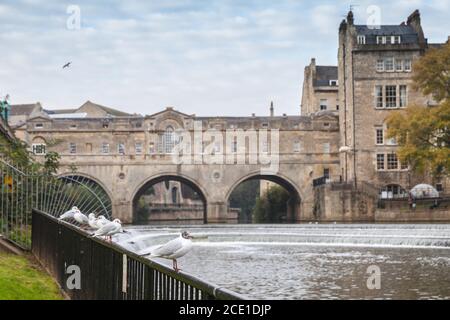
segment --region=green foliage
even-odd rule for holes
[[[260,189],[260,180],[250,180],[244,182],[237,186],[230,196],[229,202],[231,208],[240,208],[241,212],[239,218],[239,222],[252,222],[252,213],[253,209],[256,204],[256,200],[259,195]]]
[[[56,174],[59,166],[59,161],[61,157],[60,157],[58,153],[51,151],[52,152],[48,152],[45,156],[44,168],[44,172],[49,175],[51,175]]]
[[[146,203],[144,197],[140,197],[136,205],[135,211],[136,211],[138,221],[146,221],[149,219],[150,215],[150,208],[148,203]],[[153,188],[150,188],[145,191],[152,189],[153,191]]]
[[[400,161],[408,163],[413,171],[420,173],[431,173],[434,177],[448,176],[450,172],[450,43],[441,48],[431,50],[414,65],[414,79],[416,88],[426,95],[432,95],[439,105],[431,107],[417,106],[408,106],[406,112],[393,112],[387,119],[389,138],[395,138],[400,146],[398,153]]]
[[[424,95],[432,95],[437,102],[439,102],[450,99],[450,43],[449,43],[438,49],[431,49],[420,59],[414,65],[414,75],[413,77],[416,89],[420,90]]]
[[[11,160],[15,163],[21,166],[29,166],[32,161],[29,152],[25,143],[17,139],[13,141],[8,140],[7,138],[0,134],[0,154]]]
[[[435,176],[449,175],[450,169],[450,101],[445,101],[439,106],[431,108],[425,108],[417,106],[409,107],[405,113],[396,112],[389,117],[388,122],[389,129],[388,134],[389,137],[395,137],[400,147],[398,153],[400,161],[410,164],[411,169],[419,173],[431,172]]]
[[[253,212],[253,216],[254,222],[261,223],[279,223],[285,221],[287,213],[287,203],[289,199],[289,193],[283,188],[279,186],[272,186],[262,197],[257,199]]]
[[[74,164],[70,164],[68,167],[70,172],[72,173],[76,173],[78,171],[78,167]]]

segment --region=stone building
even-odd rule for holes
[[[339,109],[338,86],[338,66],[317,66],[315,58],[311,59],[310,65],[305,67],[302,93],[301,110],[301,115],[308,115],[316,112],[325,111],[334,111],[337,113]]]
[[[349,12],[346,20],[342,21],[339,30],[338,66],[339,72],[339,112],[341,151],[341,174],[344,180],[357,186],[358,182],[367,182],[379,188],[385,188],[396,195],[401,195],[405,189],[410,189],[417,183],[424,182],[433,183],[430,178],[411,175],[407,165],[398,160],[396,152],[398,147],[395,141],[386,137],[386,117],[395,110],[404,110],[406,106],[414,104],[425,106],[433,104],[431,97],[424,97],[412,87],[412,70],[414,62],[422,56],[430,46],[422,30],[420,14],[416,9],[404,22],[394,25],[382,25],[376,28],[365,25],[354,24],[353,12]]]
[[[237,219],[228,207],[229,196],[240,183],[253,179],[261,179],[261,193],[273,183],[279,184],[291,194],[286,218],[291,221],[369,221],[428,220],[450,220],[450,210],[440,210],[434,217],[426,211],[405,214],[403,210],[385,210],[377,206],[377,201],[385,195],[389,197],[405,197],[407,190],[420,183],[428,183],[447,193],[450,186],[447,181],[434,181],[429,177],[412,174],[407,165],[398,160],[396,142],[386,138],[386,117],[394,110],[404,110],[408,104],[433,105],[433,100],[415,91],[412,85],[412,70],[414,62],[430,48],[436,46],[428,43],[421,26],[419,11],[415,11],[399,25],[383,25],[378,28],[355,24],[352,11],[339,26],[338,66],[316,66],[315,58],[305,69],[301,115],[275,115],[273,102],[268,116],[230,117],[200,117],[180,112],[171,107],[149,115],[132,115],[89,102],[76,109],[48,111],[41,108],[26,115],[26,122],[14,128],[23,132],[22,137],[39,159],[50,149],[61,154],[61,175],[77,174],[90,178],[104,188],[111,199],[114,215],[126,222],[134,221],[136,202],[148,187],[168,180],[183,183],[195,190],[204,205],[203,217],[205,222],[224,222]],[[184,144],[181,154],[188,155],[188,162],[174,161],[174,147]],[[179,197],[169,189],[182,190],[175,185],[170,185],[158,199]],[[267,172],[276,162],[276,170]]]

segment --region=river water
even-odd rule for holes
[[[151,250],[152,246],[163,243],[177,236],[180,230],[189,230],[196,238],[192,252],[179,260],[179,266],[185,271],[216,284],[255,299],[450,299],[450,224],[298,224],[296,225],[208,225],[170,226],[135,226],[128,228],[132,235],[122,235],[117,239],[121,245],[133,251],[141,253]],[[368,270],[380,270],[380,289],[369,289],[367,283],[376,285]],[[156,259],[165,264],[172,266],[171,260]]]

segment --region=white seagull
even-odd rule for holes
[[[76,212],[79,212],[79,209],[75,206],[74,205],[71,209],[71,210],[65,212],[58,218],[61,220],[63,220],[73,218]]]
[[[177,264],[177,259],[183,256],[189,252],[192,248],[192,243],[191,239],[193,238],[187,231],[183,231],[178,238],[171,240],[165,244],[157,247],[151,252],[148,254],[144,254],[150,257],[158,257],[167,259],[171,259],[173,262],[173,268],[176,272],[180,271]]]
[[[89,220],[88,222],[89,226],[93,229],[97,229],[99,228],[97,224],[97,219],[94,213],[90,213],[88,216]]]
[[[110,242],[112,238],[112,235],[119,233],[125,232],[122,228],[121,221],[118,219],[116,219],[106,224],[97,230],[93,235],[93,237],[97,237],[104,236],[109,237]]]
[[[73,217],[75,221],[76,221],[82,225],[88,225],[89,223],[89,218],[84,214],[80,211],[77,211],[74,215]]]
[[[106,218],[102,215],[100,215],[96,220],[96,224],[97,228],[95,229],[98,229],[112,222]]]

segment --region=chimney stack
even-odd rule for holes
[[[347,21],[348,25],[353,25],[354,23],[354,16],[352,11],[350,10],[348,13],[347,17]]]
[[[271,101],[270,110],[270,117],[274,117],[274,108],[273,101]]]

